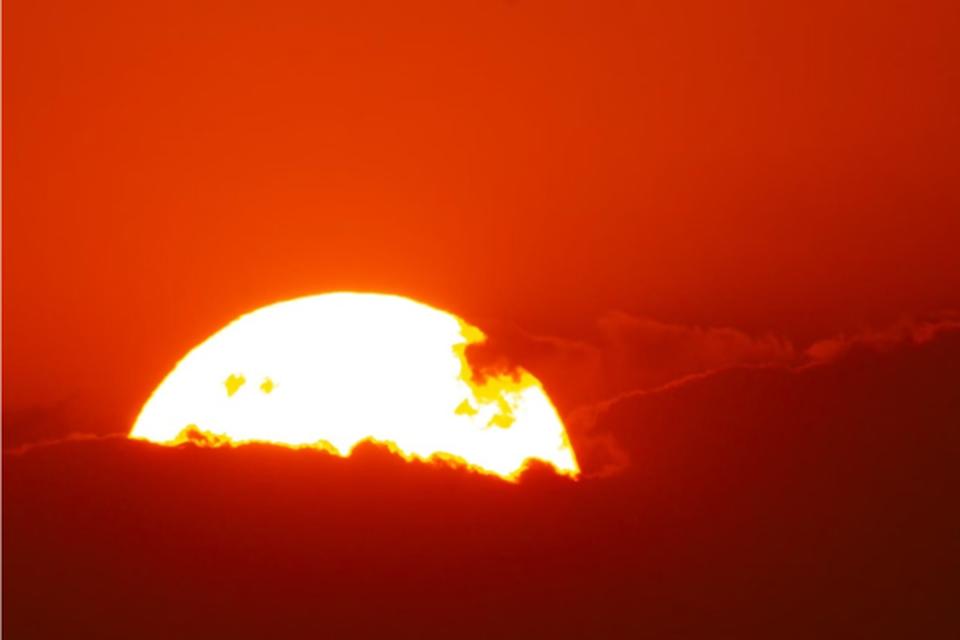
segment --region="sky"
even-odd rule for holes
[[[129,625],[170,609],[133,599],[125,586],[181,588],[184,600],[236,609],[262,595],[262,586],[240,593],[224,575],[262,575],[304,586],[321,560],[296,550],[323,527],[292,507],[297,501],[359,504],[334,536],[361,535],[372,554],[388,542],[359,512],[401,518],[402,548],[426,558],[414,522],[438,522],[427,497],[406,517],[373,487],[398,482],[450,506],[462,490],[478,501],[477,513],[425,531],[423,540],[468,533],[467,519],[483,516],[492,541],[525,527],[558,541],[539,550],[530,533],[501,553],[491,541],[475,556],[448,545],[439,556],[478,578],[463,596],[492,606],[501,587],[513,598],[501,621],[523,618],[516,602],[541,592],[573,618],[556,617],[539,599],[529,615],[575,635],[600,618],[614,629],[633,608],[650,617],[653,637],[706,636],[783,637],[791,601],[811,607],[795,637],[825,636],[828,627],[880,638],[928,620],[927,638],[949,621],[941,599],[960,569],[946,542],[957,521],[936,506],[958,482],[938,465],[955,447],[960,418],[956,340],[960,293],[960,51],[955,3],[942,0],[661,2],[596,0],[271,2],[10,0],[3,5],[2,383],[4,466],[4,555],[26,558],[4,574],[4,611],[16,611],[11,629],[28,630],[46,601],[65,611],[47,621],[54,636],[75,628],[128,638]],[[238,316],[275,302],[334,290],[400,294],[459,315],[490,336],[474,357],[524,366],[540,379],[564,420],[587,479],[570,485],[546,477],[507,490],[466,474],[449,489],[434,485],[429,469],[348,468],[308,453],[160,452],[122,440],[151,392],[186,353]],[[232,620],[196,611],[157,622],[157,638],[192,627],[199,638],[253,633],[285,611],[293,632],[314,623],[272,605]],[[234,548],[219,524],[187,518],[209,507],[172,473],[198,473],[198,492],[222,498],[217,517],[240,528],[271,512],[292,531],[276,569],[241,555],[286,544],[281,527],[256,530]],[[792,594],[785,581],[802,570],[785,549],[802,549],[823,579],[865,595],[849,607],[816,601],[813,577]],[[469,618],[486,631],[495,623],[442,592],[443,562],[432,558],[415,593],[446,603],[445,624]],[[237,503],[221,479],[266,473],[287,499],[274,507],[263,491]],[[866,498],[875,485],[906,511],[910,495],[925,495],[914,534]],[[493,566],[528,554],[548,579],[496,583]],[[399,560],[376,569],[383,591],[416,567]],[[199,543],[224,549],[193,576],[182,557],[198,554]],[[885,530],[876,547],[848,556],[841,550],[877,527]],[[354,484],[330,492],[292,487],[294,481],[326,482],[329,474]],[[354,612],[365,586],[322,593]],[[547,532],[522,507],[543,499],[542,514],[564,535]],[[171,537],[155,558],[131,541]],[[943,570],[923,568],[922,531]],[[930,464],[884,466],[897,450]],[[822,511],[813,508],[830,479],[840,484]],[[861,508],[833,538],[826,522]],[[561,580],[548,568],[560,557],[576,566]],[[905,549],[889,563],[871,564],[883,549]],[[365,558],[356,546],[334,575]],[[875,431],[885,434],[875,449],[856,444]],[[914,579],[929,608],[901,585]],[[100,628],[122,602],[130,613]],[[412,608],[399,616],[409,624],[426,610]],[[863,566],[889,568],[884,583]],[[751,550],[746,535],[771,540]],[[764,464],[769,455],[793,476]],[[713,469],[715,486],[698,469]]]

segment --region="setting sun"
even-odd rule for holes
[[[562,423],[539,382],[527,372],[485,376],[478,381],[465,356],[466,345],[483,341],[483,333],[456,317],[401,297],[373,294],[333,293],[275,304],[239,318],[189,353],[154,392],[137,419],[130,436],[167,444],[192,440],[208,444],[226,444],[259,441],[295,446],[317,446],[345,456],[362,440],[381,442],[405,457],[450,459],[509,478],[515,477],[531,457],[551,464],[561,473],[574,476],[579,472]]]

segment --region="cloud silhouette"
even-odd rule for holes
[[[888,350],[899,347],[905,343],[922,344],[931,340],[943,333],[960,330],[960,313],[943,312],[927,318],[906,316],[891,325],[878,329],[867,329],[857,333],[837,336],[816,342],[806,350],[806,355],[813,361],[828,361],[842,356],[853,350]]]
[[[540,379],[560,410],[565,413],[581,406],[595,403],[628,391],[652,389],[686,377],[737,365],[752,364],[798,364],[804,358],[787,339],[773,335],[753,336],[733,328],[688,326],[661,322],[613,311],[597,320],[595,337],[589,341],[534,335],[517,327],[495,322],[484,325],[489,338],[485,343],[472,346],[467,355],[479,368],[488,367],[501,371],[517,365],[529,370]]]

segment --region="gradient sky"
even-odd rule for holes
[[[6,0],[3,9],[3,630],[5,638],[251,638],[520,638],[955,639],[960,637],[960,511],[960,44],[957,0],[608,1],[604,0],[112,0]],[[367,443],[348,458],[271,446],[166,447],[124,438],[152,391],[187,352],[240,315],[281,300],[339,290],[400,294],[457,314],[491,337],[468,355],[476,365],[518,364],[538,376],[564,420],[584,476],[576,482],[534,467],[518,483],[399,458]]]
[[[666,322],[778,333],[804,343],[839,332],[887,323],[902,314],[960,308],[960,154],[960,39],[955,38],[956,10],[951,2],[789,0],[782,2],[428,2],[12,2],[4,6],[3,383],[5,409],[81,398],[104,419],[129,423],[150,391],[185,352],[240,314],[282,299],[334,290],[367,290],[404,294],[467,317],[516,323],[533,333],[590,339],[598,318],[613,310]]]

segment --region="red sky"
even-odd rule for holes
[[[957,444],[946,435],[957,422],[955,322],[960,306],[960,13],[950,0],[613,1],[601,0],[267,2],[7,0],[3,14],[3,167],[2,326],[4,445],[16,446],[68,435],[125,433],[153,389],[185,353],[241,314],[289,298],[343,289],[401,294],[455,313],[490,333],[494,357],[503,352],[541,378],[571,429],[578,455],[610,478],[542,493],[597,527],[573,528],[556,548],[612,544],[553,594],[586,615],[631,609],[635,602],[612,587],[602,607],[591,588],[626,578],[590,563],[616,563],[649,528],[668,533],[727,524],[723,540],[684,538],[648,567],[639,559],[622,566],[677,577],[645,612],[661,611],[658,630],[697,611],[692,628],[715,638],[709,612],[730,611],[728,630],[759,601],[786,616],[790,591],[764,591],[763,564],[779,549],[804,548],[821,575],[858,588],[856,562],[829,567],[882,517],[864,485],[849,484],[825,512],[809,511],[849,455],[906,510],[913,494],[932,496],[919,516],[939,553],[956,527],[935,507],[944,487],[960,486],[903,464],[888,478],[881,465],[900,445],[922,462]],[[157,613],[129,603],[122,567],[147,561],[99,546],[108,539],[129,550],[145,520],[127,510],[138,497],[108,486],[147,455],[140,488],[154,498],[172,460],[108,439],[5,454],[4,553],[26,557],[3,586],[21,612],[41,611],[42,558],[58,557],[73,571],[44,595],[95,626],[89,613],[125,600],[136,618]],[[739,545],[730,556],[744,561],[739,591],[723,586],[726,547],[779,501],[776,492],[739,494],[750,483],[781,488],[795,510],[763,531],[773,536],[762,557]],[[582,506],[609,499],[619,513],[666,503],[662,494],[634,501],[653,486],[678,496],[687,488],[717,510],[701,517],[689,501],[664,522],[657,513],[622,522]],[[909,595],[893,587],[850,613],[817,607],[797,637],[825,637],[817,621],[842,629]],[[61,536],[87,517],[63,493],[75,480],[84,505],[126,505],[130,529],[112,530],[109,518],[73,540]],[[758,460],[771,456],[801,477],[817,465],[809,452],[837,445],[834,458],[803,492]],[[93,570],[79,556],[91,545],[107,557],[85,614],[71,597]],[[904,551],[889,584],[915,578],[933,603],[944,594],[935,572],[916,576]],[[867,454],[853,436],[795,435],[811,425],[834,426],[843,434],[894,433]],[[193,459],[202,478],[243,473],[219,453]],[[181,568],[149,567],[133,583],[186,584]],[[828,519],[862,508],[869,515],[830,539]],[[925,612],[919,607],[887,619],[892,629],[909,629]],[[166,503],[171,521],[157,526],[174,537],[188,516]],[[799,542],[777,527],[813,527],[815,542]],[[756,637],[786,637],[772,612]],[[850,344],[879,358],[844,366]],[[296,541],[320,525],[292,520]],[[730,494],[712,493],[703,464]],[[271,532],[249,543],[259,551],[276,542]],[[259,493],[241,514],[268,509]],[[661,461],[653,482],[640,461]],[[892,525],[885,545],[897,547],[901,530]],[[221,580],[230,553],[212,562]],[[170,557],[197,551],[171,543]],[[775,565],[783,581],[799,567]],[[687,449],[707,432],[710,447]],[[745,450],[723,446],[730,432]],[[86,471],[103,468],[101,485]]]

